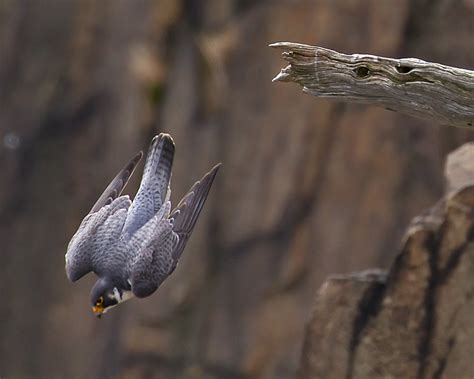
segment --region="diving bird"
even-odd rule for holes
[[[152,139],[139,189],[132,203],[128,195],[120,196],[143,154],[139,152],[116,176],[102,194],[83,221],[69,243],[65,257],[65,268],[68,279],[74,283],[89,272],[93,272],[99,277],[91,291],[91,303],[94,314],[99,317],[104,313],[120,303],[133,297],[144,298],[154,293],[160,285],[175,269],[205,202],[220,164],[211,169],[201,180],[196,182],[175,208],[171,211],[170,188],[171,172],[175,148],[173,140],[170,135],[162,133]]]

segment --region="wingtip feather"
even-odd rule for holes
[[[213,180],[221,166],[223,165],[221,164],[223,163],[219,162],[205,175],[205,177],[212,176],[212,180]]]
[[[136,155],[134,158],[134,160],[133,160],[136,164],[142,159],[143,155],[143,151],[141,149]]]

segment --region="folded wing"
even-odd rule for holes
[[[168,276],[172,270],[174,263],[172,256],[172,250],[177,242],[177,237],[172,231],[172,226],[168,218],[159,221],[157,225],[155,237],[147,246],[143,247],[133,262],[130,279],[133,294],[137,297],[141,298],[150,296]]]
[[[176,208],[167,218],[154,217],[135,233],[131,241],[135,248],[140,249],[133,262],[131,270],[132,291],[136,297],[146,297],[152,294],[159,286],[174,270],[195,225],[206,199],[215,176],[220,165],[217,165],[199,181],[195,183]],[[164,215],[169,215],[169,202],[166,203]],[[150,233],[153,229],[153,233],[150,240]],[[139,241],[144,241],[139,245]]]
[[[180,257],[191,234],[208,195],[211,187],[220,165],[220,163],[214,167],[199,181],[194,184],[170,215],[173,225],[173,231],[178,235],[178,242],[172,251],[173,259],[177,262]]]
[[[119,197],[143,155],[140,151],[127,164],[113,179],[94,205],[89,213],[84,219],[70,242],[65,256],[66,262],[66,273],[70,281],[76,281],[94,269],[94,257],[99,257],[94,254],[104,248],[105,244],[109,243],[111,238],[116,238],[116,231],[122,228],[126,218],[127,211],[131,203],[127,195]]]
[[[96,212],[104,206],[109,204],[119,196],[120,196],[129,179],[133,173],[136,167],[140,161],[143,155],[142,150],[132,158],[132,159],[116,176],[110,183],[99,198],[92,208],[90,214]]]
[[[96,212],[88,214],[82,222],[78,230],[69,243],[65,257],[66,263],[65,268],[68,279],[73,282],[79,279],[91,271],[99,272],[104,269],[103,264],[106,260],[106,256],[107,248],[117,241],[123,228],[131,202],[128,196],[120,196],[109,204],[102,207]]]

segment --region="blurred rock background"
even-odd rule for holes
[[[474,4],[472,0],[259,0],[135,0],[100,1],[84,0],[0,0],[0,228],[0,376],[7,378],[113,377],[128,378],[292,378],[298,367],[304,332],[316,290],[327,275],[374,267],[385,267],[392,261],[405,227],[413,216],[436,201],[443,189],[442,166],[446,153],[474,136],[470,132],[442,127],[373,107],[342,104],[302,94],[298,85],[273,84],[270,79],[286,64],[267,44],[287,40],[319,45],[348,53],[357,52],[397,57],[412,56],[459,67],[474,68]],[[172,196],[174,202],[217,161],[224,162],[203,213],[178,269],[154,296],[142,301],[132,300],[97,321],[88,307],[92,275],[72,286],[64,275],[64,254],[67,243],[86,212],[119,168],[161,130],[171,133],[177,145]],[[135,193],[139,174],[126,190]]]

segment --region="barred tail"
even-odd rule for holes
[[[158,187],[153,189],[157,192],[154,193],[160,197],[159,207],[164,203],[168,191],[168,187],[170,180],[175,148],[174,142],[171,136],[165,133],[160,133],[159,135],[154,137],[151,143],[145,165],[142,185],[147,186],[151,184]]]
[[[168,192],[175,147],[173,140],[170,135],[162,133],[152,139],[147,157],[140,187],[131,207],[123,230],[130,235],[134,233],[156,214],[166,201]]]

